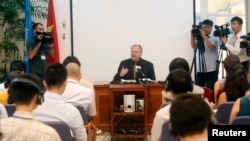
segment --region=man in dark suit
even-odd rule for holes
[[[142,49],[141,45],[137,44],[134,44],[131,48],[131,58],[121,61],[119,66],[118,69],[118,70],[113,79],[113,82],[119,82],[122,80],[120,79],[131,80],[136,80],[137,82],[142,79],[144,78],[145,79],[156,80],[153,63],[150,62],[141,58],[142,54]]]

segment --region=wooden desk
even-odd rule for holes
[[[110,123],[111,119],[110,115],[112,109],[110,109],[110,102],[111,102],[110,98],[110,94],[112,94],[111,90],[110,89],[110,83],[106,81],[98,81],[94,83],[95,94],[96,102],[97,115],[94,118],[94,122],[97,126],[100,129],[104,132],[110,132]],[[163,84],[154,83],[152,84],[148,84],[148,99],[149,103],[148,108],[148,131],[150,131],[152,126],[153,121],[156,111],[159,109],[162,102],[161,98],[161,92],[163,88]],[[127,85],[125,84],[120,84],[123,85]]]

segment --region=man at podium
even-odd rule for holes
[[[127,59],[121,61],[116,74],[115,75],[112,82],[115,83],[119,83],[123,81],[132,82],[138,82],[143,81],[152,82],[156,80],[153,63],[151,63],[151,62],[141,58],[143,50],[141,45],[137,44],[134,44],[131,48],[131,58]],[[133,80],[135,81],[130,81]]]

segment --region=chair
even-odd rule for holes
[[[227,101],[229,102],[221,103],[218,107],[215,115],[218,122],[218,124],[229,124],[229,120],[232,107],[234,103],[235,102],[229,101],[231,102]]]
[[[239,116],[237,117],[232,121],[232,125],[250,125],[250,116]]]
[[[42,121],[42,123],[43,123],[50,126],[55,129],[58,133],[61,139],[61,141],[75,141],[74,137],[71,135],[71,131],[69,126],[65,123],[61,121]]]
[[[4,105],[6,109],[8,116],[9,117],[13,116],[13,115],[16,110],[16,105],[14,104],[8,104]]]
[[[169,122],[167,121],[165,122],[164,122],[162,126],[162,130],[161,134],[160,141],[178,141],[179,140],[178,137],[174,137],[170,135],[169,124]]]
[[[86,130],[88,138],[88,141],[96,141],[96,130],[97,130],[96,126],[93,122],[88,120],[88,117],[86,113],[84,108],[82,107],[83,106],[75,103],[70,103],[73,105],[78,109],[82,117],[84,124],[84,126]]]

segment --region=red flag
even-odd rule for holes
[[[47,28],[47,32],[51,32],[52,37],[53,39],[53,43],[54,51],[55,55],[53,59],[49,54],[47,57],[47,62],[48,64],[58,62],[60,62],[59,53],[58,42],[57,33],[56,22],[54,8],[53,0],[49,0],[48,5],[48,11]]]

